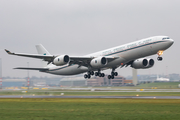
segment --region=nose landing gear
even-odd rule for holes
[[[157,60],[160,61],[164,60],[162,59],[164,58],[160,57],[163,53],[163,50],[161,50],[157,52],[158,56]]]
[[[164,59],[162,57],[158,57],[157,59],[158,61],[162,61]]]

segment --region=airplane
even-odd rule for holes
[[[155,37],[150,37],[126,44],[115,47],[94,53],[88,55],[82,56],[57,55],[53,55],[48,52],[44,47],[44,46],[40,44],[35,46],[39,54],[14,53],[9,51],[5,49],[6,52],[11,55],[15,55],[19,56],[37,58],[37,59],[41,59],[46,62],[47,62],[47,65],[43,67],[39,68],[19,67],[13,69],[35,70],[40,70],[38,71],[42,72],[59,75],[74,75],[84,73],[87,73],[83,75],[85,79],[90,79],[93,75],[101,77],[103,77],[106,75],[101,71],[108,69],[112,69],[112,70],[109,76],[108,74],[108,79],[115,79],[113,78],[119,74],[115,71],[119,66],[120,68],[129,66],[135,69],[145,69],[153,67],[154,63],[155,63],[153,59],[149,58],[143,58],[145,57],[156,54],[158,55],[157,60],[161,62],[163,58],[161,56],[165,50],[169,48],[174,42],[175,41],[167,36],[153,36]]]
[[[159,75],[157,75],[156,81],[160,82],[169,81],[171,80],[168,78],[159,77]]]

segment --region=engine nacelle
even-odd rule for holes
[[[148,60],[148,64],[146,68],[144,69],[149,68],[153,67],[155,62],[154,61],[153,59],[146,59]]]
[[[68,55],[62,55],[57,57],[53,60],[53,64],[57,66],[61,66],[66,64],[69,63],[70,59]]]
[[[91,60],[90,65],[95,68],[100,68],[105,66],[108,62],[106,58],[104,57],[97,57],[99,58],[95,58]]]
[[[148,64],[148,60],[146,59],[138,59],[134,61],[133,62],[131,66],[132,67],[136,69],[145,68]]]
[[[134,61],[131,65],[131,67],[135,68],[136,69],[144,69],[151,68],[154,64],[154,60],[152,59],[148,59],[140,58],[142,59],[138,59]]]

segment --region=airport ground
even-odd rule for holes
[[[153,83],[143,84],[136,86],[132,86],[114,87],[110,86],[104,87],[64,87],[29,87],[29,90],[28,87],[5,87],[1,90],[0,91],[0,95],[38,95],[57,96],[63,95],[68,96],[111,96],[154,96],[180,96],[180,90],[179,86],[180,82],[166,82],[162,83]]]
[[[130,91],[126,92],[110,91],[102,91],[104,92],[98,91],[26,91],[28,92],[24,91],[25,92],[19,91],[3,91],[5,92],[0,92],[1,97],[2,96],[7,95],[5,96],[12,95],[29,96],[35,96],[39,95],[46,96],[63,96],[61,95],[66,96],[180,96],[180,92],[128,92]]]
[[[180,99],[172,98],[180,95],[180,89],[176,86],[180,83],[172,84],[166,84],[159,86],[153,83],[153,86],[139,87],[99,87],[67,88],[63,88],[59,89],[55,88],[47,88],[38,87],[40,88],[35,87],[35,89],[31,88],[29,90],[25,89],[4,89],[0,91],[0,119],[5,120],[60,120],[58,119],[67,120],[104,120],[153,120],[171,120],[180,118]],[[15,96],[17,98],[9,98],[5,96]],[[169,99],[165,97],[173,97]],[[163,98],[158,98],[159,95]],[[100,96],[99,100],[96,98]],[[76,96],[74,98],[70,96]],[[110,98],[106,98],[107,95]],[[156,95],[158,97],[152,97]]]

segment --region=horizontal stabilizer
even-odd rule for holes
[[[13,69],[17,69],[30,70],[38,70],[44,72],[50,69],[48,68],[35,68],[23,67],[18,67]]]

